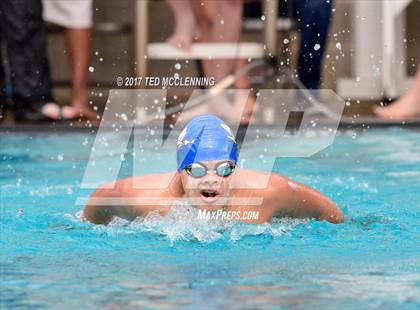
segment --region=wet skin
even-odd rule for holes
[[[207,161],[202,163],[210,170],[205,176],[198,178],[188,175],[186,171],[132,177],[116,181],[115,184],[107,184],[97,189],[90,197],[84,209],[84,218],[96,224],[108,224],[115,215],[125,219],[131,220],[157,210],[161,215],[167,214],[172,207],[171,202],[182,199],[187,199],[195,207],[202,210],[215,211],[219,209],[226,211],[259,211],[259,219],[242,221],[256,223],[270,222],[273,217],[309,218],[336,223],[343,223],[343,213],[331,200],[321,193],[311,188],[274,173],[270,174],[238,168],[228,177],[220,177],[213,171],[222,161]],[[148,184],[147,189],[135,188],[134,184]],[[162,181],[168,182],[169,186],[164,189],[151,189],[161,187]],[[124,203],[122,198],[128,198],[131,203]],[[106,188],[110,185],[114,188]]]

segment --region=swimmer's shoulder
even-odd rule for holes
[[[250,185],[257,186],[260,188],[264,187],[265,183],[267,189],[272,189],[277,190],[281,188],[290,188],[290,184],[293,183],[289,178],[273,172],[271,173],[265,172],[246,169],[239,168],[235,171],[236,175],[235,180],[237,184],[243,186]]]
[[[289,206],[293,200],[295,184],[292,180],[284,176],[278,174],[244,169],[240,169],[236,179],[243,183],[238,184],[244,188],[253,188],[255,189],[250,191],[257,195],[261,195],[264,199],[264,206],[266,207],[269,205],[277,208]]]
[[[262,204],[256,209],[260,210],[260,221],[269,221],[274,216],[281,213],[287,213],[287,210],[291,208],[295,205],[294,200],[294,190],[291,184],[293,184],[290,179],[281,175],[274,173],[270,173],[244,169],[239,169],[237,176],[241,186],[253,185],[254,189],[247,190],[247,193],[263,198]],[[255,186],[259,185],[257,190]],[[243,195],[243,192],[238,193]]]
[[[176,173],[177,172],[169,172],[167,173],[163,173],[149,174],[140,176],[136,176],[129,178],[130,179],[126,182],[129,182],[129,186],[135,187],[136,184],[140,184],[143,189],[144,184],[144,188],[153,189],[159,189],[166,188],[174,177],[175,177]]]
[[[153,192],[157,195],[160,191],[163,195],[167,190],[167,186],[175,175],[174,171],[168,173],[154,174],[150,174],[139,176],[135,176],[122,179],[118,180],[114,182],[110,182],[103,185],[96,190],[103,192],[110,191],[119,193],[118,197],[119,196],[137,196],[147,192]]]

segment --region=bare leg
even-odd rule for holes
[[[241,123],[251,123],[254,121],[251,119],[255,106],[255,97],[250,91],[248,95],[245,99],[241,92],[235,98],[234,107],[238,114],[242,114]],[[243,75],[236,80],[235,87],[239,89],[250,89],[251,85],[250,84],[250,80],[248,75]],[[239,70],[247,65],[247,61],[244,59],[240,59],[236,62],[235,71]]]
[[[218,1],[207,0],[202,7],[204,15],[211,25],[208,36],[208,40],[214,42],[240,42],[242,11],[242,0]],[[235,98],[235,102],[232,106],[225,96],[221,95],[214,98],[209,104],[210,111],[217,114],[222,117],[227,121],[237,121],[242,112],[246,99],[242,96]],[[203,66],[206,76],[214,76],[216,83],[222,80],[236,69],[237,60],[225,59],[219,59],[215,60],[203,60]],[[240,85],[244,88],[248,88],[248,85]],[[242,121],[248,121],[248,119],[242,119]]]
[[[373,111],[378,117],[396,120],[406,120],[411,118],[420,117],[420,63],[415,80],[413,84],[409,90],[399,99],[397,101],[386,107],[374,107]]]
[[[222,42],[240,42],[240,35],[242,12],[242,0],[225,0],[215,1],[211,0],[195,1],[175,1],[167,0],[169,4],[172,8],[175,16],[179,16],[192,9],[195,20],[194,24],[200,35],[199,41]],[[246,104],[248,99],[242,94],[235,97],[234,104],[231,104],[224,94],[218,95],[209,100],[207,103],[183,112],[178,121],[185,122],[196,115],[209,112],[221,117],[226,121],[231,122],[237,122],[243,111],[245,112],[241,122],[249,122],[250,117],[253,105]],[[245,65],[245,61],[238,62],[230,59],[218,59],[216,60],[203,60],[203,67],[205,76],[210,76],[215,78],[216,83],[218,83],[240,66]],[[239,88],[249,88],[248,78],[243,78],[237,82]],[[182,17],[176,17],[176,20],[182,20]],[[176,37],[177,29],[172,37]],[[189,26],[189,29],[194,29]]]
[[[175,19],[175,30],[171,37],[170,37],[167,42],[175,47],[187,50],[190,50],[192,42],[196,33],[196,22],[190,0],[166,0],[171,9],[174,15]]]
[[[211,25],[208,40],[212,42],[240,42],[240,32],[242,12],[242,0],[230,0],[214,1],[208,0],[202,2],[205,4],[202,6],[203,12]],[[203,68],[206,75],[215,77],[216,83],[220,81],[231,73],[232,73],[235,61],[228,59],[218,59],[214,60],[203,60]]]
[[[67,45],[70,52],[70,58],[72,74],[72,105],[80,115],[88,119],[93,120],[97,120],[97,114],[90,109],[88,105],[88,69],[91,45],[91,33],[90,29],[72,29],[68,28],[65,32]]]
[[[193,12],[196,20],[197,31],[200,35],[200,38],[197,38],[201,41],[209,41],[209,36],[211,28],[211,24],[207,19],[205,15],[201,6],[200,1],[191,1],[191,7],[193,8]],[[195,116],[209,113],[210,111],[208,102],[201,103],[197,106],[187,110],[184,110],[182,113],[178,114],[177,121],[183,123],[187,122]]]

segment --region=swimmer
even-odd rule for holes
[[[224,211],[235,215],[235,220],[251,223],[259,223],[270,222],[273,217],[310,218],[336,223],[343,223],[343,213],[331,200],[319,192],[306,186],[274,173],[258,172],[237,167],[238,154],[236,141],[229,127],[220,119],[212,115],[201,115],[194,118],[185,126],[177,141],[177,172],[130,177],[115,182],[112,189],[106,185],[99,188],[92,194],[84,208],[83,217],[90,222],[97,224],[108,224],[115,216],[130,220],[144,216],[153,211],[157,211],[161,215],[167,214],[172,207],[170,202],[185,199],[192,206],[204,212],[214,213]],[[142,198],[153,199],[137,205],[118,205],[115,201],[125,198],[141,199]],[[167,189],[140,189],[133,186],[142,182],[150,187],[161,182],[166,179],[169,185]],[[255,189],[250,185],[264,182],[268,177],[268,185],[264,188]],[[248,219],[239,216],[251,212],[258,212],[258,218]],[[262,198],[257,202],[249,203],[255,197]],[[104,202],[96,203],[97,198]]]

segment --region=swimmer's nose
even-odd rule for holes
[[[220,181],[218,176],[208,175],[203,180],[204,185],[207,187],[211,188],[216,187],[218,186]]]
[[[219,185],[219,181],[217,180],[208,180],[204,181],[204,184],[210,188],[217,187]]]

